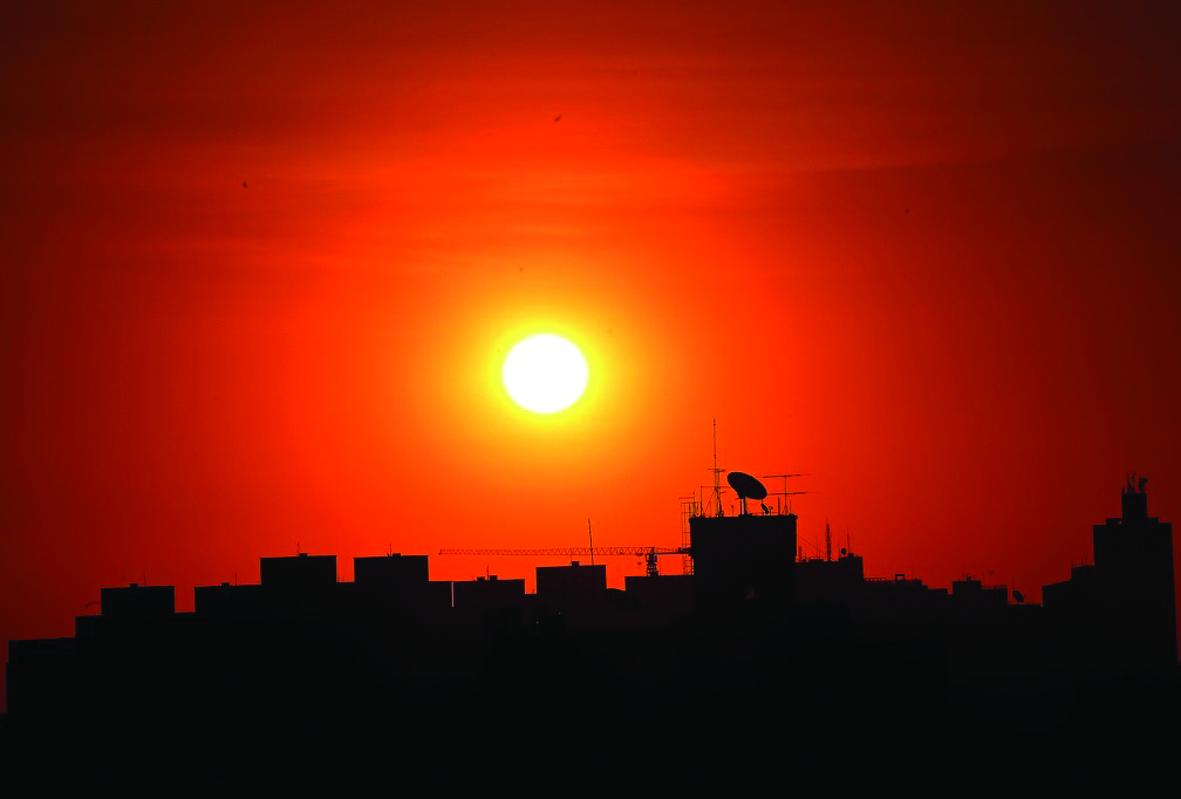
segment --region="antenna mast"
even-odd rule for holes
[[[715,505],[715,514],[718,518],[724,516],[724,511],[720,496],[720,475],[723,470],[719,469],[717,463],[717,427],[716,416],[713,420],[713,466],[711,471],[713,472],[713,498]]]
[[[595,565],[594,558],[593,531],[592,533],[591,520],[588,516],[587,521],[589,545],[590,562],[592,566]]]
[[[832,561],[832,543],[830,527],[828,520],[826,520],[825,527],[825,559],[828,563]]]

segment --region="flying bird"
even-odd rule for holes
[[[553,118],[553,122],[556,123],[560,122],[562,118],[562,114],[558,114]]]

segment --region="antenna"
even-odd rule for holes
[[[809,492],[792,492],[788,490],[788,479],[803,476],[808,476],[804,473],[787,473],[783,474],[761,475],[766,479],[782,479],[783,483],[783,491],[772,493],[781,499],[777,499],[777,507],[782,513],[782,503],[786,501],[788,514],[792,512],[790,496],[805,494]]]
[[[588,516],[587,520],[588,536],[589,542],[590,562],[593,567],[595,565],[594,554],[593,535],[590,516]]]
[[[830,525],[826,518],[825,527],[825,559],[828,563],[832,561],[832,545]]]
[[[717,461],[717,427],[716,417],[712,419],[713,431],[713,466],[711,471],[713,472],[713,495],[716,511],[716,516],[721,517],[725,515],[720,496],[721,491],[720,480],[720,475],[724,470],[718,468]]]

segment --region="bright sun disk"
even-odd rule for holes
[[[550,414],[564,410],[574,404],[583,394],[587,385],[589,374],[587,361],[576,345],[561,336],[544,333],[527,337],[513,346],[505,360],[502,372],[503,383],[508,394],[519,406],[535,413]]]

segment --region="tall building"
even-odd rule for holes
[[[1122,514],[1093,527],[1094,566],[1076,567],[1068,581],[1043,587],[1045,609],[1075,634],[1078,658],[1100,663],[1153,667],[1177,664],[1176,616],[1173,559],[1172,524],[1149,516],[1145,479],[1130,475],[1121,493]]]
[[[1148,515],[1147,479],[1131,475],[1122,490],[1122,516],[1094,526],[1093,535],[1095,576],[1105,592],[1104,604],[1116,631],[1129,648],[1128,654],[1147,663],[1176,663],[1177,654],[1172,525]]]
[[[693,558],[695,602],[702,607],[716,607],[754,601],[764,604],[780,604],[791,599],[794,591],[793,574],[795,560],[797,515],[770,513],[761,515],[744,513],[736,516],[696,516],[689,518],[690,550]]]

